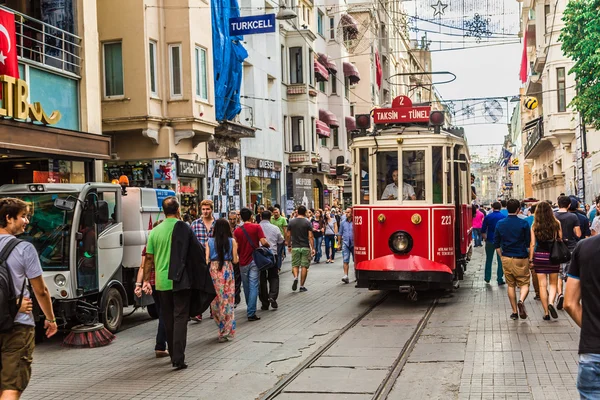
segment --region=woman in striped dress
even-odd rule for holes
[[[553,304],[556,296],[558,283],[558,276],[560,268],[559,264],[555,265],[550,263],[550,255],[552,244],[556,239],[562,239],[562,234],[560,222],[555,217],[551,206],[545,201],[538,203],[535,210],[534,219],[531,230],[530,260],[538,277],[540,296],[544,311],[544,320],[550,320],[550,315],[554,318],[559,317]]]
[[[235,303],[235,282],[232,262],[237,264],[238,260],[237,242],[232,238],[231,229],[229,223],[226,219],[221,218],[215,222],[213,233],[213,237],[208,239],[206,250],[206,260],[210,267],[210,273],[216,292],[216,297],[211,304],[211,313],[213,318],[219,329],[218,340],[221,343],[232,340],[235,334],[236,325],[234,313]]]

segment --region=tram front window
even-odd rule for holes
[[[425,200],[425,150],[410,150],[402,152],[402,168],[403,190],[402,195],[404,200]]]
[[[398,155],[397,151],[382,151],[377,153],[377,190],[378,198],[382,200],[393,200],[398,199]]]

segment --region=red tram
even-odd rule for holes
[[[433,130],[427,124],[402,124],[403,120],[393,125],[377,125],[373,133],[355,137],[351,146],[353,158],[354,205],[353,209],[355,270],[357,287],[384,290],[401,290],[416,300],[416,291],[423,290],[456,288],[464,273],[471,244],[471,223],[472,217],[470,176],[468,147],[463,135],[444,129]],[[377,115],[376,109],[374,117],[376,123],[395,114],[388,112]],[[425,121],[429,119],[428,110]]]

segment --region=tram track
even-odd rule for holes
[[[276,398],[305,371],[309,369],[316,362],[344,336],[348,332],[368,316],[390,296],[388,291],[379,297],[376,301],[360,314],[353,319],[341,329],[330,339],[277,383],[274,387],[258,398],[261,400],[271,400]],[[435,309],[439,301],[439,297],[435,297],[430,303],[400,352],[391,365],[388,372],[376,390],[372,395],[372,400],[379,400],[386,399],[403,369],[410,355]]]

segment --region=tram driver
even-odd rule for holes
[[[392,173],[393,182],[387,185],[381,197],[382,200],[394,200],[398,198],[398,171],[396,168]],[[403,180],[402,196],[403,200],[416,200],[416,195],[413,186]],[[406,176],[407,180],[409,178]]]

